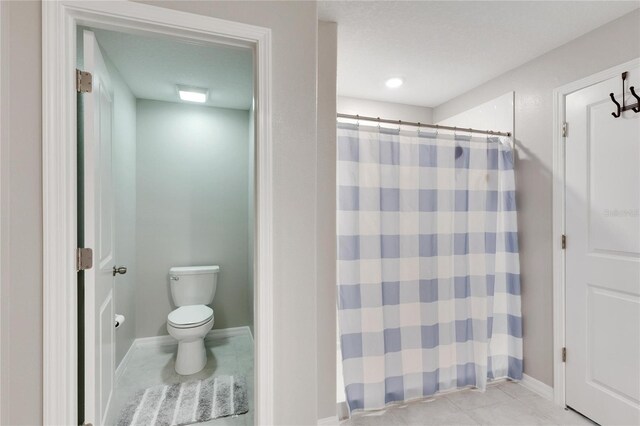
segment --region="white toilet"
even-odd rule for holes
[[[171,267],[169,273],[171,293],[174,303],[178,308],[168,314],[167,327],[168,333],[178,341],[178,349],[175,367],[176,372],[181,375],[189,375],[194,374],[202,370],[206,364],[207,358],[204,343],[204,337],[212,329],[214,322],[214,313],[212,308],[208,306],[213,300],[216,291],[219,266],[193,266],[191,267]]]

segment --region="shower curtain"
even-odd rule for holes
[[[350,410],[379,409],[390,403],[431,395],[441,391],[470,386],[485,389],[487,380],[507,377],[518,380],[522,378],[522,328],[513,157],[509,139],[457,137],[413,131],[391,130],[347,124],[338,124],[338,303],[340,338],[346,398]]]

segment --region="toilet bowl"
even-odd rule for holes
[[[218,266],[194,266],[190,267],[172,267],[169,272],[170,284],[172,297],[177,308],[168,314],[167,321],[167,332],[178,341],[178,347],[175,365],[175,371],[181,375],[189,375],[197,373],[203,369],[207,361],[207,355],[204,343],[205,336],[212,329],[214,322],[214,313],[212,308],[208,306],[213,300],[217,286]]]
[[[180,307],[173,311],[168,315],[167,328],[168,333],[178,341],[178,348],[175,366],[175,371],[181,375],[189,375],[194,374],[202,370],[206,364],[207,360],[206,351],[204,344],[204,339],[207,333],[212,329],[214,322],[214,314],[212,309],[205,305],[190,305]]]

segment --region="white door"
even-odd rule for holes
[[[622,78],[616,77],[567,95],[566,101],[566,118],[568,125],[566,144],[566,230],[567,236],[566,259],[566,405],[603,425],[640,425],[640,113],[625,111],[619,119],[610,115],[615,109],[609,95],[612,91],[620,103],[622,98]],[[627,85],[634,85],[640,92],[640,68],[629,69]],[[635,102],[627,91],[627,103]]]
[[[93,33],[89,31],[83,31],[84,71],[92,73],[93,87],[91,93],[83,93],[84,150],[84,245],[94,250],[94,267],[85,271],[84,293],[85,297],[85,422],[98,426],[104,424],[113,392],[115,361],[113,286],[114,248],[113,178],[112,173],[112,118],[113,100],[111,86],[105,63]]]

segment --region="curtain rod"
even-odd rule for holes
[[[454,127],[450,126],[426,124],[418,122],[414,122],[398,120],[382,119],[379,117],[371,117],[339,113],[338,112],[337,117],[342,118],[367,121],[371,121],[381,123],[401,125],[429,128],[440,130],[460,131],[474,133],[489,135],[504,136],[511,137],[511,132],[503,132],[488,130],[481,130],[469,128]]]

